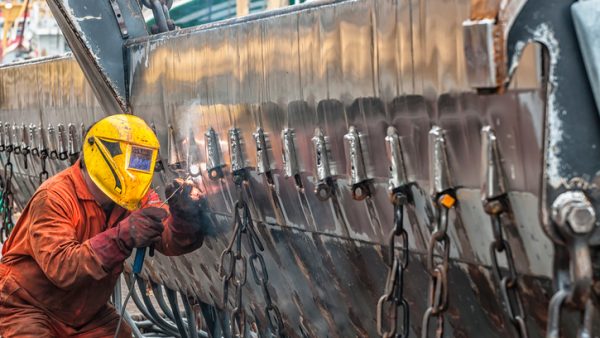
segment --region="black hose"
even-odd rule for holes
[[[194,312],[189,302],[188,298],[182,295],[182,300],[186,314],[187,322],[188,326],[188,330],[190,334],[191,338],[199,338],[198,333],[198,331],[196,327],[196,317]]]
[[[155,298],[161,309],[165,314],[171,321],[175,322],[175,319],[173,314],[171,310],[167,304],[165,303],[164,296],[162,289],[162,286],[151,281],[150,281],[154,295]]]
[[[158,326],[168,333],[176,336],[180,336],[179,329],[174,325],[166,321],[163,317],[159,315],[147,294],[143,291],[146,289],[146,281],[140,278],[138,280],[138,287],[140,288],[140,292],[142,296],[143,303],[148,314],[147,318],[154,322]],[[135,292],[133,293],[137,296]]]
[[[206,303],[200,302],[200,305],[204,322],[209,333],[210,338],[222,337],[225,331],[222,327],[223,323],[218,313],[216,308]]]
[[[175,291],[165,287],[166,291],[166,295],[174,315],[175,322],[181,334],[181,338],[188,338],[186,328],[183,322],[179,308],[177,297],[177,293]]]

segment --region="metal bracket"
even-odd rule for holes
[[[39,139],[39,135],[36,124],[30,124],[29,127],[29,141],[31,152],[34,156],[38,156],[40,152],[39,153],[39,148],[38,146],[39,142],[38,137]]]
[[[0,120],[0,152],[4,152],[6,149],[6,135],[4,125]]]
[[[241,132],[239,128],[230,128],[228,132],[230,157],[231,163],[232,173],[234,177],[234,182],[239,183],[247,179],[247,170],[246,159],[243,148],[243,144],[241,136]]]
[[[57,125],[58,145],[58,158],[61,160],[66,160],[68,157],[68,142],[66,133],[65,128],[63,124],[59,124]]]
[[[390,168],[389,191],[391,195],[395,192],[411,183],[408,178],[406,166],[406,162],[400,138],[397,133],[396,129],[391,125],[387,130],[387,134],[385,138],[387,154],[390,162]]]
[[[52,159],[58,159],[58,158],[57,138],[54,126],[51,124],[48,125],[49,153],[49,157]]]
[[[361,135],[354,126],[350,126],[348,133],[344,135],[344,140],[346,143],[346,147],[349,164],[349,170],[350,181],[352,188],[352,195],[355,200],[363,200],[371,195],[370,180],[367,175],[363,151],[361,143]]]
[[[431,186],[431,192],[432,196],[438,196],[454,189],[447,157],[445,131],[438,126],[433,126],[429,133],[429,174]]]
[[[294,177],[300,174],[295,144],[295,133],[294,129],[290,128],[285,128],[281,133],[281,137],[283,145],[282,147],[283,165],[284,171],[286,177]]]
[[[315,159],[317,183],[315,189],[315,193],[318,199],[322,201],[325,201],[331,197],[333,193],[333,186],[334,180],[330,160],[331,154],[328,139],[324,134],[321,128],[317,127],[315,130],[312,140]]]
[[[19,128],[16,123],[15,124],[14,122],[10,128],[11,142],[14,154],[20,154],[21,152],[21,146],[19,140],[19,131],[18,133]]]
[[[262,128],[258,127],[256,131],[253,135],[255,141],[256,147],[256,152],[257,164],[256,169],[258,174],[265,174],[271,171],[271,166],[269,156],[269,146],[267,138]]]
[[[192,128],[190,128],[187,141],[188,145],[186,162],[188,175],[193,177],[197,177],[201,175],[201,170],[199,149],[195,140],[195,136]]]
[[[506,195],[508,190],[506,179],[502,165],[502,161],[498,147],[496,136],[494,130],[489,126],[484,126],[481,131],[482,145],[482,151],[481,155],[482,161],[481,173],[482,181],[482,185],[481,189],[482,195],[482,200],[489,201],[499,198]]]
[[[170,123],[168,126],[168,159],[167,166],[172,170],[177,171],[186,170],[184,165],[178,149],[175,137],[175,132],[173,127]]]
[[[205,138],[205,143],[207,158],[207,169],[208,175],[210,179],[215,180],[220,179],[224,177],[223,168],[225,165],[223,161],[223,158],[218,135],[212,127],[204,134]]]
[[[110,1],[113,12],[120,30],[121,36],[123,39],[127,39],[129,36],[128,32],[127,27],[117,0],[108,0]]]
[[[24,124],[25,123],[21,124],[21,145],[22,153],[26,155],[30,152],[30,145],[29,128]]]
[[[79,152],[78,150],[80,145],[79,144],[77,129],[75,125],[69,122],[68,127],[68,154],[71,158],[73,156],[77,156]]]
[[[464,48],[467,69],[466,72],[470,86],[474,88],[496,88],[500,86],[499,80],[503,80],[505,62],[498,62],[494,40],[495,28],[495,20],[491,19],[482,19],[473,21],[469,20],[463,22]]]

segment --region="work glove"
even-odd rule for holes
[[[134,248],[147,247],[156,242],[159,241],[164,228],[162,221],[169,214],[163,209],[155,207],[147,207],[133,212],[126,218],[118,224],[118,237],[124,248],[130,251]]]
[[[109,271],[118,266],[130,255],[133,248],[146,247],[160,240],[164,228],[162,221],[168,214],[164,209],[153,207],[148,207],[133,212],[114,227],[107,230],[91,238],[89,243],[96,256],[104,268]]]
[[[192,182],[176,179],[166,187],[165,193],[168,199],[170,197],[168,201],[170,213],[172,218],[171,227],[178,232],[199,232],[204,235],[214,235],[215,230],[207,214],[207,203],[205,198],[202,193]]]

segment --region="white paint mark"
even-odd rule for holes
[[[82,21],[91,20],[100,20],[103,18],[100,16],[95,16],[87,15],[89,16],[80,17],[75,19],[80,22]]]

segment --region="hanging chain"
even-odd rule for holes
[[[490,214],[494,239],[490,246],[490,254],[492,261],[493,274],[500,289],[500,293],[509,319],[514,326],[520,338],[528,338],[528,333],[526,323],[526,317],[521,298],[518,281],[518,277],[510,243],[504,237],[503,232],[502,215],[506,213],[508,208],[503,196],[501,198],[484,202],[486,212]],[[508,269],[505,275],[499,265],[499,256],[504,255],[506,260]]]
[[[39,155],[41,163],[41,171],[39,174],[39,182],[41,185],[44,181],[48,179],[49,175],[46,165],[47,165],[48,153],[46,149],[39,151]]]
[[[254,280],[261,288],[265,302],[264,312],[269,324],[270,331],[277,337],[284,337],[284,325],[280,310],[273,302],[269,289],[269,279],[264,258],[261,253],[265,249],[259,238],[252,220],[249,207],[243,196],[242,186],[243,182],[238,182],[239,198],[235,206],[233,225],[233,234],[228,245],[221,255],[220,260],[219,273],[223,283],[223,303],[225,308],[229,297],[229,289],[232,285],[235,289],[234,307],[231,313],[231,318],[236,336],[244,337],[246,330],[246,315],[243,305],[243,288],[247,281],[247,268],[249,263]],[[245,236],[250,254],[247,256],[242,253],[242,241]]]
[[[436,201],[436,205],[438,212],[438,218],[435,230],[432,234],[428,246],[427,266],[430,277],[428,304],[428,308],[423,316],[422,329],[422,338],[429,338],[429,325],[433,315],[436,321],[436,327],[435,336],[439,338],[443,336],[444,326],[444,317],[443,315],[447,308],[448,302],[448,276],[450,245],[450,239],[447,233],[449,217],[449,211],[454,205],[456,201],[451,192],[440,194]],[[441,252],[441,258],[436,259],[434,252],[436,246],[440,246]]]
[[[377,330],[379,335],[385,338],[407,338],[409,334],[410,321],[409,320],[409,305],[404,296],[404,275],[409,263],[408,236],[403,224],[404,214],[404,207],[407,201],[407,196],[401,192],[397,192],[392,195],[392,200],[394,208],[394,226],[388,237],[389,249],[387,264],[389,269],[386,281],[385,291],[384,295],[380,298],[377,307]],[[388,321],[387,328],[383,326],[386,317]],[[403,315],[399,317],[399,312]]]
[[[142,5],[152,10],[155,21],[155,24],[151,28],[152,34],[155,34],[169,31],[175,29],[175,25],[173,21],[170,17],[169,11],[173,4],[173,0],[140,0]]]
[[[594,207],[585,193],[580,190],[572,190],[561,193],[554,201],[552,205],[552,227],[564,238],[562,243],[554,242],[554,283],[556,291],[550,301],[548,313],[547,337],[552,338],[561,337],[561,314],[564,306],[579,313],[581,317],[577,337],[592,337],[592,323],[598,302],[597,296],[594,290],[595,278],[593,271],[592,252],[590,241],[595,229],[596,217]]]
[[[12,190],[13,168],[11,161],[12,148],[7,148],[7,160],[4,166],[4,174],[5,174],[0,205],[0,215],[2,219],[2,226],[0,230],[0,241],[3,242],[7,239],[14,226],[13,221],[13,198],[14,198]]]

